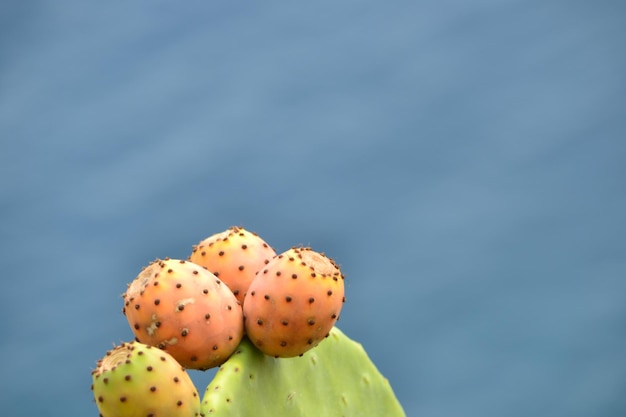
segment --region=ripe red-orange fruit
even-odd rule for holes
[[[266,265],[276,254],[273,248],[266,243],[261,237],[240,227],[234,226],[223,232],[215,234],[203,240],[193,247],[193,251],[188,259],[193,262],[206,268],[214,274],[228,286],[242,304],[246,292],[256,273]]]
[[[165,350],[187,369],[208,369],[222,364],[234,351],[243,336],[243,320],[241,306],[229,288],[210,272],[200,266],[186,260],[167,259],[155,261],[143,269],[130,285],[124,295],[124,313],[138,341]]]
[[[344,278],[339,268],[330,258],[309,248],[293,248],[272,259],[258,274],[250,286],[243,305],[245,328],[247,335],[256,347],[267,355],[278,357],[292,357],[300,355],[319,344],[327,335],[338,319],[344,302]]]

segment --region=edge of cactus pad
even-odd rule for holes
[[[360,344],[350,339],[335,326],[326,338],[318,346],[299,357],[278,359],[262,354],[245,336],[233,355],[222,365],[205,391],[200,411],[207,417],[241,416],[326,417],[370,416],[383,417],[405,417],[405,414],[388,381],[378,370]]]

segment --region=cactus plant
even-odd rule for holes
[[[97,367],[92,373],[92,390],[101,417],[190,417],[199,416],[200,408],[200,397],[191,379],[185,370],[171,355],[159,349],[136,342],[122,344],[109,351],[98,363]]]
[[[327,338],[315,348],[298,357],[286,359],[268,356],[259,351],[245,336],[235,352],[228,361],[221,365],[216,375],[206,389],[201,404],[201,413],[208,417],[248,416],[317,417],[351,416],[400,417],[405,416],[403,409],[395,396],[387,379],[382,375],[371,361],[361,345],[351,340],[335,326]]]
[[[123,311],[137,340],[112,348],[92,372],[92,389],[101,417],[205,417],[246,416],[323,417],[368,416],[405,417],[404,411],[395,396],[388,381],[375,367],[360,344],[351,340],[335,326],[344,302],[344,277],[334,260],[307,247],[292,248],[279,255],[258,236],[238,227],[234,227],[214,235],[196,245],[188,259],[158,259],[143,269],[125,291]],[[206,390],[202,402],[185,369],[205,369],[221,366]]]
[[[192,252],[188,259],[193,262],[206,268],[222,280],[232,291],[239,301],[243,303],[246,292],[256,273],[276,255],[274,249],[270,246],[258,235],[248,231],[242,227],[233,226],[226,231],[209,236],[193,247]]]
[[[328,333],[337,321],[344,301],[344,279],[337,265],[328,257],[309,248],[300,248],[294,247],[273,258],[258,274],[250,286],[249,291],[245,298],[243,307],[246,333],[257,348],[268,355],[286,358],[300,355],[317,345]]]
[[[236,348],[243,335],[243,321],[242,310],[231,290],[209,271],[189,261],[173,259],[155,260],[141,272],[129,286],[124,296],[124,313],[138,341],[154,346],[167,351],[186,368],[203,370],[217,366],[224,362]]]

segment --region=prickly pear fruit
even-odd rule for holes
[[[169,354],[156,348],[136,342],[129,342],[115,347],[99,360],[96,368],[92,373],[92,390],[101,417],[191,417],[200,415],[200,397],[191,379],[182,366]]]
[[[350,339],[335,326],[330,332],[330,336],[316,348],[307,352],[301,357],[278,359],[265,355],[254,347],[245,336],[235,353],[221,367],[206,389],[202,400],[201,411],[206,417],[249,416],[335,417],[346,416],[375,417],[404,417],[405,413],[387,380],[376,367],[360,344]]]
[[[192,253],[188,259],[193,262],[206,268],[223,281],[232,291],[239,301],[243,303],[245,294],[256,273],[277,254],[260,236],[241,227],[234,226],[226,231],[212,235],[193,247]]]
[[[125,292],[123,311],[138,341],[163,349],[172,355],[180,364],[186,368],[203,370],[217,366],[225,361],[235,349],[243,335],[243,320],[241,307],[229,288],[210,272],[202,267],[189,261],[172,259],[159,260],[157,259],[141,271]]]
[[[298,248],[294,247],[272,259],[258,274],[250,286],[243,305],[245,328],[247,334],[256,347],[267,355],[286,358],[300,355],[319,344],[328,334],[338,318],[344,301],[344,278],[337,265],[323,254],[314,251],[310,248]]]

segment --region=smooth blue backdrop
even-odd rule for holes
[[[394,388],[409,417],[625,416],[626,404],[626,6],[621,1],[505,1],[291,2],[93,2],[73,1],[5,1],[0,8],[0,192],[1,269],[0,410],[8,416],[97,416],[89,387],[91,368],[112,344],[133,338],[121,312],[121,293],[142,267],[156,257],[186,257],[198,240],[237,224],[257,232],[279,251],[301,243],[335,257],[347,276],[347,301],[339,325],[346,334],[361,343]],[[212,374],[192,373],[202,392]]]

